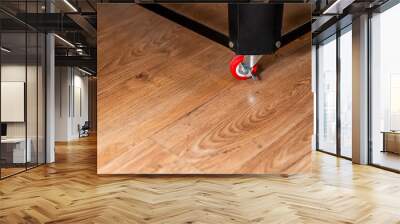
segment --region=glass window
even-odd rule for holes
[[[399,42],[400,36],[400,27],[397,25],[400,20],[400,4],[399,4],[379,14],[374,15],[371,20],[372,38],[372,50],[371,96],[371,129],[372,151],[371,155],[372,163],[378,165],[393,169],[400,170],[400,67],[399,58],[400,46]]]
[[[26,76],[27,72],[26,61],[26,32],[1,33],[1,87],[1,126],[2,132],[0,149],[1,151],[1,177],[6,177],[25,170],[27,161],[29,162],[31,152],[26,140],[26,123],[25,110],[26,88]]]
[[[45,35],[33,29],[29,29],[26,25],[4,14],[0,13],[0,17],[5,18],[9,18],[7,23],[2,23],[0,31],[0,43],[1,51],[0,64],[1,68],[0,82],[1,98],[0,96],[1,128],[0,161],[0,178],[6,177],[36,166],[45,162],[45,57],[46,59],[45,46],[46,42]],[[25,2],[21,1],[16,4],[11,2],[7,4],[0,3],[1,6],[7,7],[10,11],[22,13],[26,12],[33,13],[39,12],[39,1]],[[42,0],[41,5],[45,4]]]
[[[332,153],[336,153],[336,78],[337,74],[336,69],[336,36],[333,36],[323,43],[319,45],[318,50],[318,113],[318,149],[324,151]]]
[[[31,153],[29,154],[30,158],[27,164],[28,169],[37,165],[38,151],[38,143],[37,139],[38,125],[38,99],[38,90],[37,86],[38,82],[38,65],[37,67],[38,59],[38,47],[37,49],[38,41],[38,36],[36,32],[29,31],[27,34],[27,78],[26,82],[27,90],[26,108],[27,118],[27,136],[28,148]]]
[[[34,167],[38,165],[38,127],[38,95],[39,97],[38,85],[39,67],[38,69],[39,59],[39,33],[35,30],[31,29],[27,29],[27,105],[26,109],[27,113],[27,140],[30,145],[31,151],[31,157],[30,162],[26,164],[28,168]],[[34,1],[30,2],[27,2],[27,7],[26,12],[31,13],[37,13],[40,11],[38,1]]]
[[[352,38],[351,25],[342,31],[340,38],[340,123],[340,144],[341,142],[340,151],[342,156],[350,158],[352,157]]]

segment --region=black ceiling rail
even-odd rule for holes
[[[300,4],[309,3],[314,3],[318,0],[191,0],[190,3],[230,3],[259,4],[273,4],[292,3],[296,3]],[[188,0],[109,0],[107,1],[101,1],[98,3],[130,3],[147,4],[151,4],[172,3],[189,3]]]
[[[91,56],[55,56],[55,65],[58,66],[79,66],[92,67],[96,67],[97,65],[97,59]]]
[[[195,32],[224,46],[230,49],[232,48],[229,45],[230,37],[215,30],[205,25],[185,16],[174,11],[164,6],[157,4],[138,4],[141,6],[155,13],[176,23]],[[281,46],[283,46],[311,31],[311,21],[310,21],[298,27],[286,34],[281,37]]]
[[[78,14],[76,13],[18,13],[16,17],[33,27],[40,31],[45,32],[53,32],[76,31],[80,31],[83,29],[76,22],[69,17],[70,14]]]
[[[37,29],[24,21],[24,20],[18,17],[12,13],[3,8],[0,7],[0,13],[1,13],[5,15],[7,15],[5,16],[10,18],[8,19],[11,19],[17,23],[18,23],[24,26],[24,28],[29,28],[29,29],[37,31]],[[4,28],[3,26],[2,28]]]

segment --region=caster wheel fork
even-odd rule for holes
[[[242,55],[237,55],[231,60],[230,65],[230,69],[232,76],[238,80],[246,80],[252,78],[256,80],[257,78],[258,80],[257,74],[257,70],[258,66],[254,60],[253,58],[249,58],[251,59],[246,61],[246,56]],[[254,57],[255,56],[251,56],[249,57]]]

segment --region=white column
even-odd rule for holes
[[[46,163],[51,163],[55,162],[55,117],[55,43],[54,34],[50,33],[46,35],[46,95]],[[54,12],[54,6],[50,1],[46,1],[46,12]]]
[[[368,164],[368,88],[368,15],[362,15],[359,17],[354,19],[352,25],[353,33],[352,37],[353,53],[353,57],[352,59],[353,65],[352,96],[353,94],[352,105],[352,145],[353,149],[352,152],[353,162],[360,164]]]
[[[54,34],[47,34],[46,40],[47,50],[46,54],[47,66],[46,75],[47,73],[46,80],[46,101],[47,105],[46,112],[47,117],[46,118],[46,163],[50,163],[55,162],[55,146],[54,142],[55,130],[55,49]]]

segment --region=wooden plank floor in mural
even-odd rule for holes
[[[191,174],[288,173],[307,172],[311,166],[311,138],[313,126],[313,98],[311,90],[311,47],[310,34],[277,51],[276,55],[264,57],[260,63],[262,81],[237,81],[229,74],[229,63],[234,55],[229,49],[136,5],[115,5],[106,4],[98,6],[98,174]]]

